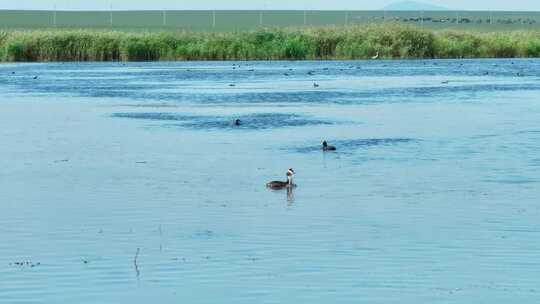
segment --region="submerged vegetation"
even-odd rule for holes
[[[298,60],[321,59],[368,59],[378,54],[378,58],[395,59],[440,58],[487,58],[540,57],[540,32],[526,31],[500,32],[442,31],[432,31],[396,24],[379,25],[285,29],[265,29],[249,32],[144,32],[63,30],[0,31],[0,61],[121,61],[186,60]]]

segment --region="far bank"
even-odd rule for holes
[[[434,31],[396,24],[379,25],[275,29],[264,29],[247,32],[139,32],[113,31],[65,30],[8,30],[0,31],[0,60],[4,62],[99,61],[133,61],[224,60],[338,60],[371,59],[441,59],[464,58],[523,58],[540,57],[540,32],[534,31],[479,32],[473,31]]]

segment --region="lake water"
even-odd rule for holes
[[[540,60],[482,60],[472,61],[249,62],[0,64],[0,303],[304,303],[540,303]],[[296,170],[294,191],[270,191],[264,187],[267,181],[283,179],[290,166]],[[323,153],[319,148],[323,138],[338,147],[337,153]],[[234,128],[230,122],[238,117],[244,124]]]

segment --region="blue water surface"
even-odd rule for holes
[[[0,65],[0,303],[488,303],[540,303],[540,60],[341,61],[297,62],[22,63]],[[293,191],[271,191],[265,188],[266,181],[283,179],[291,166],[297,172]],[[336,146],[338,151],[325,153],[319,149],[323,139]],[[241,119],[239,127],[231,122]]]

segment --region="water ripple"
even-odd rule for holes
[[[111,117],[119,118],[140,119],[144,120],[168,122],[175,122],[174,126],[201,130],[216,129],[245,130],[257,130],[273,128],[294,127],[317,125],[329,125],[334,123],[329,121],[317,119],[302,115],[294,114],[272,113],[261,113],[233,116],[218,116],[190,115],[175,113],[142,113],[114,113]],[[233,124],[234,119],[238,119],[241,121],[240,125]]]
[[[369,139],[365,139],[343,140],[337,140],[330,142],[331,145],[336,146],[337,150],[336,152],[345,151],[349,151],[356,149],[367,148],[377,146],[389,146],[401,144],[405,143],[418,142],[418,139],[402,138],[373,138]],[[308,146],[287,148],[287,150],[291,150],[300,153],[307,153],[318,152],[322,150],[322,146],[320,144],[315,146]]]

